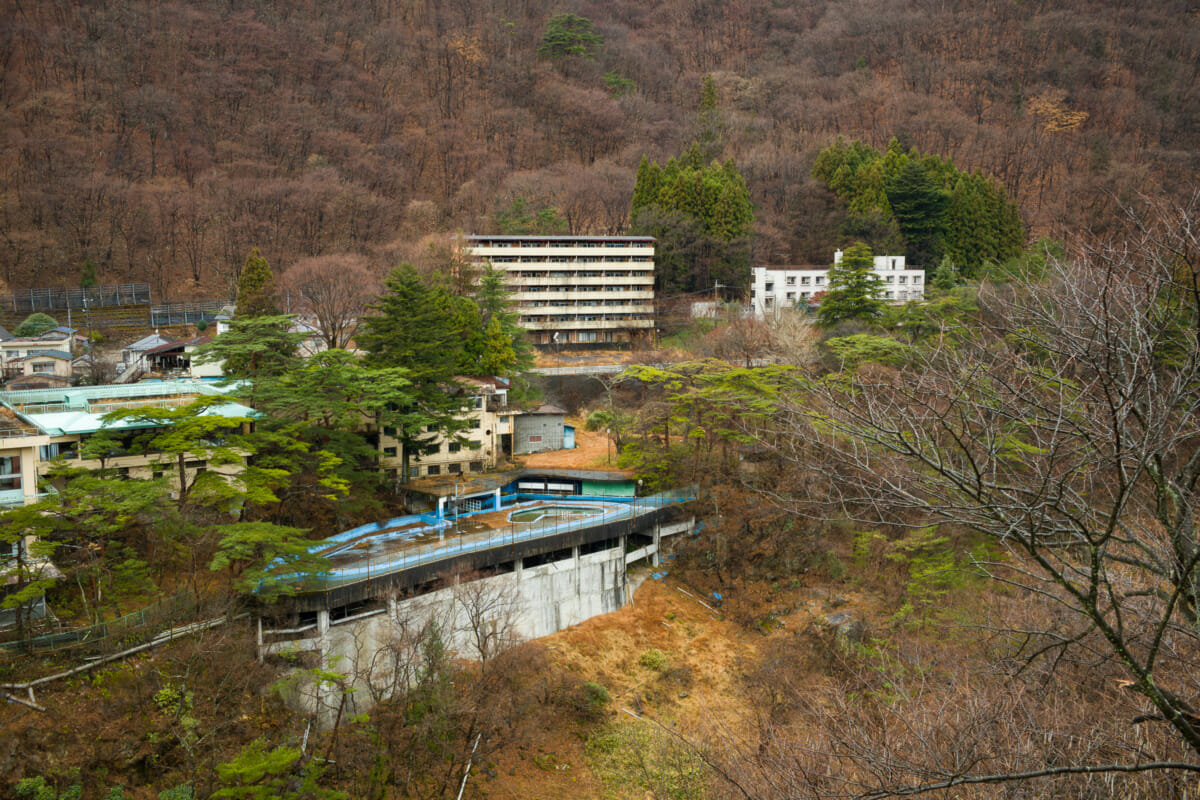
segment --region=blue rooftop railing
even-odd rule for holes
[[[621,520],[629,520],[650,514],[664,507],[695,499],[694,487],[637,498],[583,498],[571,496],[555,496],[548,498],[567,504],[590,503],[601,509],[597,514],[579,517],[547,516],[535,523],[511,524],[503,528],[457,535],[453,520],[441,520],[438,525],[412,531],[410,538],[435,532],[441,534],[438,541],[416,544],[380,557],[364,556],[352,563],[336,567],[319,574],[298,575],[280,580],[300,592],[325,591],[346,585],[374,579],[408,569],[455,558],[465,554],[488,551],[567,532],[586,529]],[[328,547],[330,543],[348,542],[376,530],[382,531],[402,525],[421,516],[415,515],[359,527],[325,540],[321,546]]]

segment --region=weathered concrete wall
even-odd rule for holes
[[[617,610],[627,602],[624,546],[517,570],[513,573],[470,581],[402,601],[390,601],[385,612],[330,625],[322,613],[316,640],[308,639],[298,649],[318,650],[324,670],[346,676],[343,686],[321,685],[311,673],[296,671],[294,685],[287,698],[291,705],[303,713],[315,713],[323,727],[333,724],[342,700],[342,688],[354,688],[347,696],[343,714],[364,712],[412,681],[421,663],[421,643],[435,625],[448,649],[458,657],[477,660],[521,641],[546,636],[595,616]],[[271,651],[288,650],[287,645],[272,645]]]
[[[564,435],[564,416],[560,414],[525,414],[514,417],[514,427],[513,446],[515,454],[526,454],[563,449]],[[531,437],[538,437],[536,441],[530,441]]]

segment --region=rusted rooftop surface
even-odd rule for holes
[[[39,435],[40,431],[20,418],[13,410],[0,404],[0,438],[18,436]]]

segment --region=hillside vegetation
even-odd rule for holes
[[[1037,234],[1111,226],[1116,205],[1139,194],[1173,194],[1195,179],[1200,128],[1200,24],[1188,2],[873,1],[780,3],[767,0],[574,3],[404,2],[211,2],[27,2],[3,0],[0,27],[0,275],[12,288],[76,283],[89,258],[101,283],[150,280],[159,296],[228,295],[246,255],[255,245],[281,271],[303,257],[341,253],[369,255],[381,270],[432,232],[494,229],[552,206],[565,229],[578,234],[614,232],[626,228],[636,170],[643,155],[664,164],[698,138],[709,156],[736,161],[758,210],[752,257],[759,263],[825,263],[842,240],[846,211],[810,173],[817,152],[841,135],[882,150],[891,138],[1000,180]],[[716,92],[700,100],[706,74]],[[573,29],[564,12],[591,23]]]

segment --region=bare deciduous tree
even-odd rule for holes
[[[1051,264],[1038,280],[981,290],[982,325],[945,337],[900,370],[869,366],[835,380],[809,381],[781,414],[782,426],[764,439],[780,444],[784,459],[825,476],[832,501],[853,519],[911,524],[954,523],[984,535],[1000,548],[1001,556],[975,562],[992,579],[1060,611],[1051,621],[1028,621],[1004,631],[1008,661],[1025,670],[1054,670],[1061,664],[1084,659],[1124,690],[1127,721],[1165,731],[1170,746],[1148,746],[1135,753],[1095,753],[1076,763],[1030,758],[1003,764],[977,760],[940,779],[909,772],[899,786],[883,778],[862,796],[906,795],[964,784],[1046,775],[1177,769],[1200,772],[1200,718],[1194,705],[1200,691],[1200,493],[1200,231],[1196,203],[1142,229],[1137,241],[1085,248],[1077,261]]]
[[[368,267],[366,258],[356,255],[342,254],[301,259],[284,274],[282,281],[283,287],[292,293],[293,300],[299,300],[301,310],[312,316],[327,347],[331,349],[344,348],[354,335],[363,314],[381,289],[381,283]]]
[[[520,612],[520,596],[514,576],[497,576],[489,579],[477,574],[461,574],[452,587],[460,627],[473,646],[480,661],[485,663],[518,644],[521,640],[516,630]]]

